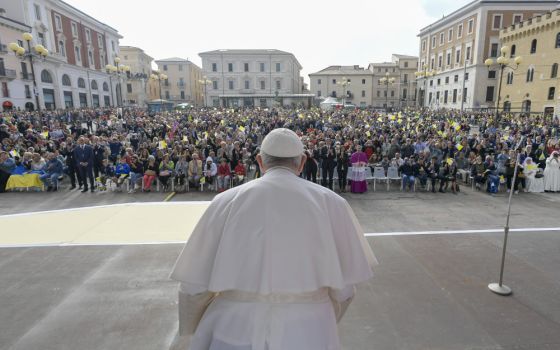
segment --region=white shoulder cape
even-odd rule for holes
[[[338,289],[365,281],[372,277],[372,268],[377,262],[365,238],[361,227],[346,200],[329,190],[300,178],[281,168],[274,168],[261,178],[217,195],[201,218],[176,263],[170,278],[180,281],[189,290],[218,292],[228,290],[238,290],[263,294],[278,293],[299,293],[313,291],[323,287]]]

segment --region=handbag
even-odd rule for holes
[[[160,176],[168,176],[170,175],[170,171],[168,170],[162,170],[164,171],[160,171]]]

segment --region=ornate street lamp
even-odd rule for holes
[[[385,77],[381,78],[380,81],[386,88],[385,92],[386,102],[386,111],[387,113],[389,108],[388,101],[388,94],[389,86],[394,84],[395,80],[395,78],[394,77],[390,77],[390,73],[389,75],[388,71],[385,75]]]
[[[212,80],[207,79],[206,75],[202,77],[204,78],[198,81],[198,82],[203,85],[204,85],[204,106],[206,109],[207,105],[207,86],[211,84],[212,84]]]
[[[347,86],[351,84],[346,77],[342,77],[342,80],[336,83],[336,84],[341,86],[342,88],[342,99],[343,109],[345,105],[346,91]]]
[[[117,98],[117,106],[119,107],[123,105],[123,92],[122,87],[123,83],[121,83],[121,77],[126,77],[127,72],[130,72],[130,67],[126,65],[120,65],[121,60],[119,57],[115,57],[114,60],[115,65],[111,65],[109,64],[105,66],[106,71],[110,78],[111,96],[113,91],[112,80],[112,75],[116,76],[119,85],[119,89],[120,99]],[[113,101],[114,103],[114,98]]]
[[[415,77],[416,75],[417,79],[423,78],[424,82],[424,87],[421,94],[418,95],[418,96],[419,101],[421,97],[421,102],[420,107],[424,107],[425,103],[424,102],[426,91],[427,79],[433,75],[431,71],[429,69],[428,71],[428,66],[429,65],[425,64],[422,67],[422,71],[415,72]]]
[[[500,75],[498,91],[497,99],[496,104],[496,112],[495,114],[496,122],[499,122],[499,106],[501,93],[501,89],[503,76],[503,72],[505,68],[509,68],[513,70],[517,70],[519,66],[522,62],[522,56],[516,56],[513,61],[514,65],[510,65],[511,61],[507,56],[509,52],[509,46],[503,46],[500,50],[502,55],[495,60],[491,58],[486,59],[484,63],[489,69],[493,66],[497,66],[500,71]]]
[[[45,60],[49,53],[47,49],[42,45],[38,44],[31,49],[31,42],[33,38],[32,34],[26,32],[22,34],[23,39],[27,42],[27,51],[24,47],[20,47],[16,42],[9,43],[8,48],[13,51],[16,56],[22,60],[28,59],[30,63],[32,76],[33,80],[34,91],[36,102],[36,107],[38,111],[41,111],[39,100],[39,93],[36,80],[34,66],[34,59],[40,59],[43,61]]]
[[[163,80],[167,80],[168,78],[168,76],[162,73],[158,70],[156,70],[152,75],[151,73],[150,79],[153,81],[157,81],[159,85],[159,90],[160,104],[161,112],[163,112],[163,101],[162,96],[161,81]]]

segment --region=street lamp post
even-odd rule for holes
[[[342,80],[336,83],[336,84],[341,86],[343,90],[342,93],[342,99],[343,109],[345,105],[346,90],[347,86],[351,84],[346,77],[342,77]]]
[[[385,77],[381,78],[380,81],[385,87],[386,107],[386,111],[387,113],[389,109],[388,100],[388,96],[389,86],[394,84],[395,80],[395,78],[393,77],[388,77],[391,75],[387,72],[385,75]]]
[[[424,80],[424,87],[421,94],[420,93],[418,97],[419,101],[421,97],[421,107],[425,107],[425,103],[424,101],[426,96],[427,84],[427,79],[433,75],[432,71],[429,70],[427,64],[422,65],[422,71],[415,72],[415,76],[418,78],[423,78]]]
[[[39,100],[39,93],[37,85],[34,67],[33,58],[39,58],[45,60],[49,53],[46,48],[39,44],[33,47],[35,54],[31,48],[31,42],[33,38],[32,34],[26,32],[22,34],[23,39],[27,42],[27,53],[25,47],[20,47],[17,43],[13,42],[8,45],[9,49],[13,51],[16,56],[23,60],[28,59],[30,63],[34,89],[33,94],[34,92],[36,103],[36,107],[39,112],[41,111],[41,108]]]
[[[204,85],[204,107],[207,108],[207,86],[212,83],[212,81],[206,78],[208,77],[204,76],[203,75],[203,79],[199,80],[198,82],[203,85]]]
[[[497,97],[496,104],[496,109],[495,116],[496,122],[499,122],[499,106],[501,94],[501,89],[503,76],[503,72],[505,68],[509,68],[513,70],[516,70],[522,62],[522,56],[516,56],[513,61],[515,65],[510,65],[510,59],[507,57],[509,52],[509,46],[504,46],[500,49],[501,55],[495,61],[491,58],[486,59],[484,63],[489,69],[493,66],[497,65],[500,72],[499,84]]]
[[[111,97],[113,92],[112,79],[112,75],[116,76],[118,81],[120,98],[121,99],[117,98],[117,106],[119,107],[123,105],[123,93],[122,89],[121,76],[126,74],[130,71],[130,67],[126,65],[120,65],[120,57],[115,57],[114,61],[116,65],[111,65],[109,64],[105,66],[106,71],[109,75],[110,79],[111,91]],[[114,104],[114,98],[113,101]]]
[[[162,96],[161,81],[163,80],[167,80],[168,78],[169,77],[158,70],[157,69],[150,77],[150,79],[153,81],[157,81],[158,83],[159,88],[160,106],[161,112],[163,112],[163,101]]]

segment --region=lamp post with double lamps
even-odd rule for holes
[[[122,87],[123,83],[121,81],[121,77],[126,77],[127,73],[130,72],[130,67],[126,65],[120,65],[121,59],[118,57],[114,57],[114,65],[106,65],[106,70],[110,77],[110,82],[112,86],[111,75],[115,75],[117,78],[119,88],[118,95],[120,95],[120,99],[117,97],[117,104],[119,107],[123,105],[123,92]],[[125,80],[127,79],[122,79]]]
[[[346,93],[347,86],[351,84],[351,83],[346,77],[342,77],[342,80],[338,82],[336,82],[336,84],[341,86],[342,88],[343,89],[341,99],[342,97],[342,104],[344,109],[345,103]]]
[[[428,69],[428,65],[424,64],[422,67],[422,71],[415,72],[415,76],[418,78],[423,78],[424,82],[422,92],[418,97],[421,98],[421,107],[424,107],[425,103],[427,84],[427,79],[433,75],[431,71]]]
[[[512,70],[516,70],[522,62],[522,56],[516,56],[513,60],[514,65],[510,65],[511,61],[508,57],[509,51],[510,50],[508,46],[504,46],[500,49],[501,55],[495,60],[491,58],[486,59],[484,63],[489,69],[494,66],[497,66],[497,70],[500,69],[500,74],[498,90],[497,98],[496,103],[496,109],[495,116],[496,122],[499,122],[499,106],[501,94],[501,89],[504,69],[509,68]]]
[[[386,111],[387,113],[389,109],[388,100],[389,90],[389,86],[394,84],[395,80],[395,78],[394,77],[390,77],[390,74],[387,72],[385,75],[385,77],[381,78],[380,81],[383,85],[385,85]]]
[[[197,81],[204,86],[204,106],[206,109],[207,105],[207,86],[211,84],[212,84],[212,80],[207,79],[207,76],[203,76],[203,78]]]
[[[153,81],[157,81],[158,83],[159,88],[160,106],[161,112],[163,112],[163,103],[162,94],[161,81],[164,81],[168,79],[168,76],[164,74],[158,70],[156,70],[152,75],[151,73],[150,79]]]
[[[31,72],[33,80],[34,91],[33,92],[35,96],[37,110],[41,111],[39,100],[39,93],[37,85],[34,67],[34,59],[40,59],[43,61],[45,60],[49,53],[47,49],[42,45],[39,44],[34,46],[32,51],[31,42],[33,38],[32,34],[27,32],[22,34],[22,38],[27,42],[27,50],[23,47],[19,46],[18,43],[13,42],[8,45],[9,49],[14,52],[14,54],[22,60],[28,59],[31,67]]]

